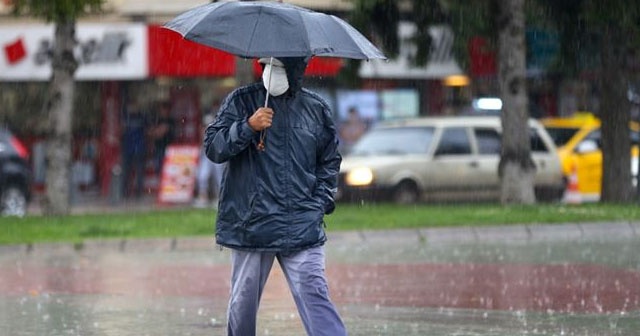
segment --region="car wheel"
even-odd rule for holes
[[[9,186],[0,197],[0,214],[3,216],[13,216],[22,217],[26,214],[27,208],[27,197],[25,193],[19,188],[14,186]]]
[[[397,185],[393,194],[393,201],[398,204],[412,204],[417,203],[420,197],[418,188],[414,182],[410,181],[404,181]]]

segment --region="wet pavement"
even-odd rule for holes
[[[327,248],[327,271],[331,294],[351,335],[638,335],[640,322],[640,223],[607,223],[508,226],[504,227],[426,229],[330,233]],[[229,287],[229,252],[216,248],[211,237],[146,240],[96,240],[78,244],[49,244],[0,246],[0,335],[225,335],[225,311]],[[305,335],[282,273],[276,264],[266,287],[259,313],[258,335]]]

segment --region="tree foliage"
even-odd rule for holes
[[[468,43],[474,36],[482,36],[488,41],[490,46],[495,49],[497,46],[497,32],[495,20],[491,20],[492,14],[497,12],[495,2],[491,0],[476,0],[471,2],[463,0],[450,0],[446,2],[445,9],[448,16],[448,22],[455,33],[454,46],[454,53],[457,60],[463,68],[468,68],[470,62],[468,48]]]
[[[428,62],[432,41],[429,29],[432,24],[448,22],[447,15],[443,10],[440,0],[403,1],[391,0],[353,0],[354,7],[350,14],[349,20],[352,25],[373,41],[375,45],[380,46],[386,56],[393,60],[399,55],[400,42],[398,34],[399,21],[407,21],[416,23],[416,34],[411,38],[417,47],[415,61],[416,65],[424,65]],[[356,85],[358,71],[361,61],[357,60],[347,60],[347,66],[340,76],[343,84]],[[403,5],[410,8],[402,8]]]
[[[395,58],[399,51],[398,26],[400,19],[400,13],[397,2],[393,0],[356,0],[351,15],[351,22],[354,27],[372,39],[377,45],[381,45],[386,55],[391,58]]]
[[[583,72],[595,75],[594,87],[600,102],[598,113],[602,123],[602,139],[603,165],[601,202],[626,202],[631,200],[630,176],[630,134],[625,131],[630,120],[630,103],[626,94],[634,85],[638,64],[637,55],[640,39],[640,3],[634,1],[614,0],[605,2],[596,0],[567,0],[563,1],[537,0],[549,12],[548,18],[560,36],[560,55],[553,71],[569,78],[578,78]]]
[[[584,0],[566,0],[562,1],[546,0],[540,0],[538,1],[544,9],[544,16],[541,18],[546,18],[554,31],[558,32],[560,41],[560,54],[556,62],[551,70],[556,73],[562,74],[568,76],[576,76],[579,72],[580,63],[585,63],[582,59],[581,54],[589,43],[587,26],[583,15],[577,14],[582,12],[582,9]]]
[[[105,0],[13,0],[13,11],[15,15],[29,15],[35,17],[42,18],[49,22],[63,22],[74,21],[79,17],[85,14],[99,11]]]
[[[398,27],[401,20],[409,21],[416,23],[416,32],[412,39],[417,47],[416,65],[426,65],[432,41],[428,28],[433,24],[448,22],[448,18],[439,0],[428,0],[404,2],[393,0],[355,0],[350,20],[355,27],[370,37],[377,45],[381,45],[386,55],[392,59],[398,56],[400,42],[398,38]],[[403,3],[410,8],[400,9]]]

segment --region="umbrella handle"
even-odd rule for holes
[[[270,57],[269,68],[269,78],[268,82],[266,86],[266,95],[265,100],[264,107],[268,107],[269,95],[269,91],[271,79],[272,69],[273,57]],[[261,130],[259,143],[257,144],[257,148],[262,151],[266,150],[265,149],[265,144],[266,130]]]

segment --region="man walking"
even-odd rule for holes
[[[262,83],[257,83],[236,89],[226,98],[217,115],[216,121],[207,128],[204,144],[207,157],[217,163],[228,162],[223,180],[216,224],[216,240],[219,245],[230,248],[232,261],[231,290],[228,311],[228,335],[255,336],[258,305],[274,260],[278,258],[308,335],[346,335],[345,327],[329,297],[327,282],[324,274],[325,266],[324,244],[326,240],[323,217],[334,211],[334,200],[341,157],[338,151],[338,140],[330,109],[321,97],[301,87],[308,58],[268,58],[259,60],[264,66]],[[268,107],[263,107],[268,89],[270,95]]]

